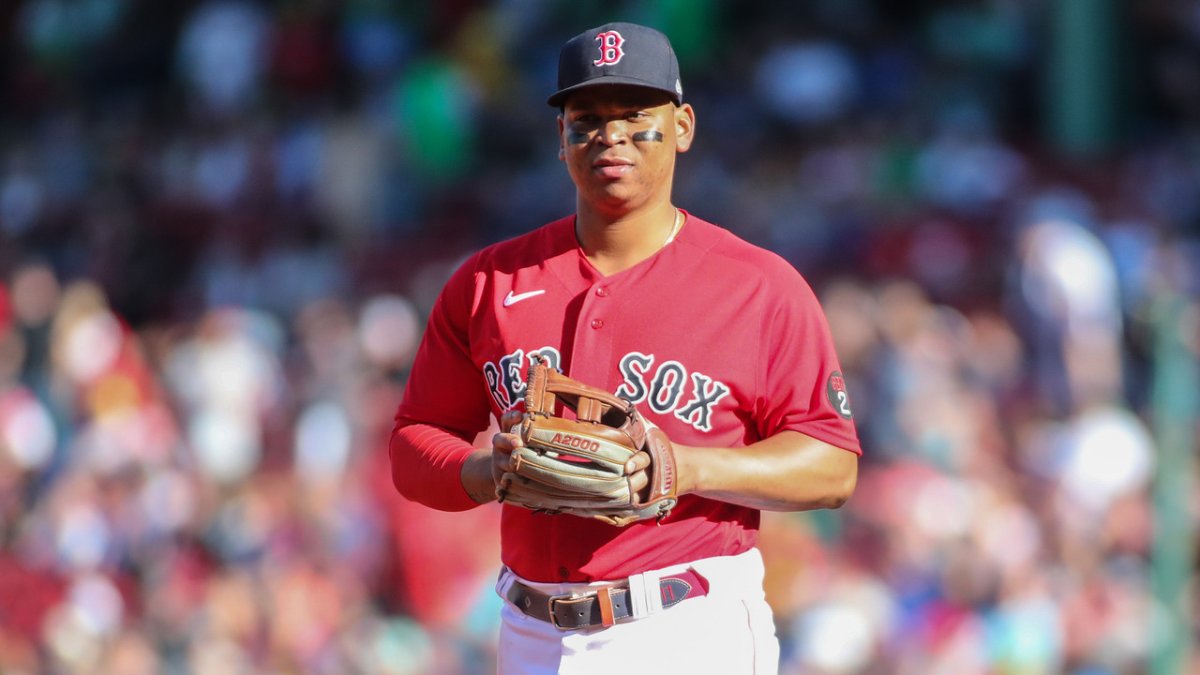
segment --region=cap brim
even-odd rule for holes
[[[675,91],[658,86],[639,79],[625,76],[613,75],[592,79],[557,91],[547,99],[547,104],[553,107],[561,107],[572,93],[586,88],[605,85],[624,85],[635,86],[664,93],[678,106],[682,103],[681,96]]]

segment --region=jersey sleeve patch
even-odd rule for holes
[[[843,418],[848,420],[852,418],[852,413],[844,379],[840,371],[835,371],[830,374],[827,383],[826,392],[830,404],[838,415]]]

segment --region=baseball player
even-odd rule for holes
[[[637,503],[652,484],[669,493],[670,510],[625,524],[506,501],[501,514],[502,566],[497,590],[504,599],[498,661],[502,673],[639,672],[772,673],[778,670],[779,649],[771,611],[764,598],[762,559],[755,545],[762,510],[791,511],[839,507],[854,490],[860,448],[827,324],[812,290],[788,262],[671,203],[675,161],[696,139],[696,112],[685,102],[675,53],[663,33],[632,23],[610,23],[584,32],[565,43],[560,52],[557,90],[547,100],[558,114],[559,154],[576,188],[576,213],[477,252],[451,276],[432,311],[397,416],[390,447],[394,483],[403,496],[445,511],[466,510],[506,495],[528,462],[513,458],[528,442],[519,430],[533,363],[629,401],[670,447],[668,453],[637,452],[622,468]],[[490,448],[471,446],[493,417],[500,422]],[[570,445],[591,444],[563,433]]]

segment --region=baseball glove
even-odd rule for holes
[[[537,358],[528,373],[524,416],[516,430],[525,445],[512,451],[511,471],[503,475],[496,491],[500,501],[551,514],[561,513],[594,518],[622,527],[639,520],[665,517],[677,502],[674,450],[667,436],[639,413],[631,402],[562,375]],[[650,484],[639,494],[633,490],[624,466],[631,457],[644,450],[652,460],[646,471]],[[575,414],[572,420],[556,414],[556,400]]]

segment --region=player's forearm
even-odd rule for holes
[[[709,498],[764,510],[779,511],[797,511],[840,507],[854,491],[857,475],[857,455],[799,433],[785,432],[743,448],[676,447],[681,493],[692,493]]]
[[[393,484],[404,497],[435,509],[446,511],[463,511],[474,507],[481,503],[474,498],[473,486],[464,484],[464,467],[471,464],[475,450],[470,443],[439,427],[416,423],[417,424],[398,424],[391,437],[390,452]]]
[[[475,449],[463,464],[460,475],[461,484],[469,496],[478,504],[488,503],[496,500],[496,485],[493,476],[493,458],[491,449]]]

